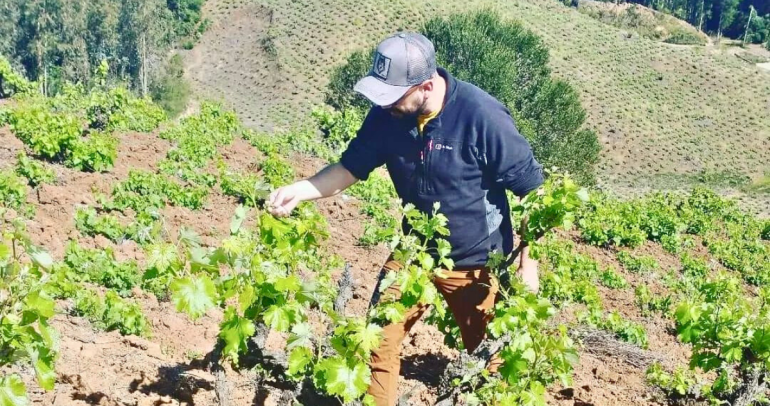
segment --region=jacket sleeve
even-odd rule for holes
[[[350,142],[347,148],[341,155],[340,162],[353,176],[360,180],[366,180],[372,171],[385,163],[385,159],[383,151],[383,139],[379,134],[376,116],[372,109],[368,114],[357,134]]]
[[[482,138],[482,156],[486,161],[486,169],[489,176],[519,197],[523,197],[531,191],[537,189],[544,181],[542,167],[535,159],[530,144],[518,131],[510,112],[502,105],[486,107],[485,113],[479,120],[482,133],[478,135]]]

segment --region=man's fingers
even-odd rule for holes
[[[278,190],[274,190],[276,191],[271,192],[269,196],[268,197],[268,207],[272,207],[275,206],[276,197],[277,197]]]
[[[273,215],[279,217],[287,217],[300,202],[300,198],[287,187],[282,187],[269,194],[267,201],[267,207],[269,212]]]
[[[283,206],[285,202],[286,198],[286,193],[285,188],[280,188],[275,192],[276,194],[272,202],[271,203],[272,206],[277,207]]]

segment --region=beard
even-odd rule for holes
[[[423,114],[428,101],[427,97],[424,97],[422,101],[419,105],[414,108],[408,109],[401,109],[392,107],[388,110],[391,115],[395,118],[404,120],[409,119],[416,119],[418,116]]]
[[[419,115],[416,111],[414,112],[408,112],[400,110],[392,109],[390,109],[389,112],[394,118],[401,119],[411,119],[415,118]]]

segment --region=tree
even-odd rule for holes
[[[188,36],[192,34],[199,23],[201,19],[201,15],[203,0],[167,0],[167,7],[172,12],[174,17],[178,23],[175,27],[176,34],[181,37]]]
[[[21,61],[30,77],[34,79],[40,79],[41,90],[44,94],[48,94],[48,69],[51,64],[50,44],[56,40],[54,34],[56,21],[54,17],[59,10],[61,4],[55,0],[33,0],[26,2],[20,2],[19,7],[18,33],[16,39],[16,47],[22,55]]]
[[[3,0],[0,4],[0,39],[0,54],[7,56],[13,66],[23,66],[26,76],[40,84],[41,89],[45,94],[56,93],[63,82],[68,81],[88,84],[93,70],[102,60],[107,60],[111,68],[110,79],[126,80],[142,93],[146,94],[156,70],[160,70],[168,50],[179,37],[178,32],[194,31],[200,19],[201,0],[170,1],[162,0],[105,0],[99,1],[77,0]]]
[[[88,52],[89,62],[90,66],[98,66],[102,60],[107,61],[114,74],[119,70],[120,64],[118,51],[120,38],[117,27],[118,23],[118,4],[111,2],[90,2],[85,16],[86,24],[86,30],[85,35]]]
[[[718,15],[719,15],[717,27],[717,35],[718,39],[721,38],[723,30],[731,25],[736,17],[737,11],[738,0],[721,0],[714,3],[718,9]]]
[[[748,20],[745,31],[744,30],[743,43],[745,45],[747,37],[749,32],[749,28],[751,27],[751,21],[754,10],[753,6],[750,5],[750,10]]]
[[[149,77],[149,70],[157,68],[162,59],[160,55],[167,38],[163,33],[166,27],[164,23],[165,5],[159,0],[126,0],[121,3],[118,18],[118,30],[120,37],[120,58],[124,63],[125,71],[120,72],[132,80],[143,96],[148,95]]]

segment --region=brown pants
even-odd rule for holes
[[[445,271],[447,278],[435,278],[434,283],[438,290],[444,297],[460,329],[462,340],[467,351],[472,352],[485,337],[486,326],[493,316],[487,311],[493,307],[498,286],[496,281],[485,268],[472,268]],[[429,308],[425,305],[419,305],[407,310],[403,322],[390,324],[383,327],[383,336],[379,348],[373,351],[370,363],[372,373],[370,386],[368,392],[375,400],[377,406],[395,406],[397,399],[397,388],[400,371],[400,355],[402,341],[413,326]],[[388,270],[398,270],[402,265],[390,258],[383,267]],[[399,294],[398,287],[391,286],[382,295]],[[493,361],[489,368],[494,371],[500,363]]]

